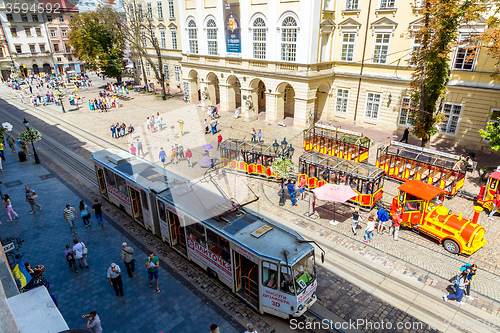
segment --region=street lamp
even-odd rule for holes
[[[33,141],[31,141],[32,146],[34,155],[35,162],[36,164],[40,164],[41,163],[35,149]],[[29,132],[32,130],[29,127],[29,122],[25,117],[23,123],[24,124],[28,131]]]

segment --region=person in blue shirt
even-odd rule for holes
[[[291,180],[287,185],[287,188],[292,202],[292,206],[296,206],[296,196],[295,183],[296,182]]]
[[[380,234],[382,235],[384,230],[385,224],[389,219],[390,218],[388,213],[386,209],[382,208],[378,210],[377,215],[377,220],[378,224],[377,228],[378,234]]]
[[[163,148],[161,148],[160,147],[159,158],[163,164],[163,167],[165,167],[166,158],[166,154]]]

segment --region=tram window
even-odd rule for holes
[[[209,229],[207,229],[207,239],[208,247],[211,251],[212,252],[228,262],[230,261],[229,246],[229,242],[217,234],[213,232]]]
[[[308,286],[313,283],[316,275],[315,266],[315,259],[313,254],[309,254],[308,256],[300,260],[293,268],[293,274],[295,281],[295,285],[297,289],[297,293],[299,293]]]
[[[437,196],[430,200],[427,209],[429,210],[433,208],[434,208],[434,206],[438,205],[442,203],[443,203],[445,194],[444,193],[442,194]]]
[[[145,191],[143,190],[141,190],[141,196],[142,206],[144,210],[148,211],[149,209],[147,195]]]
[[[317,169],[315,169],[317,168],[311,165],[309,165],[309,171],[308,173],[309,177],[317,177],[316,172]]]
[[[491,177],[490,188],[490,189],[494,190],[496,188],[497,184],[497,180],[492,178]]]
[[[115,175],[116,183],[116,185],[119,191],[126,196],[128,196],[128,188],[125,179],[124,180],[121,176]]]
[[[280,268],[280,290],[287,293],[292,294],[294,294],[294,283],[292,277],[292,271],[290,267],[288,266],[281,265]]]
[[[185,220],[187,233],[189,238],[197,242],[204,248],[206,248],[205,227],[200,223],[194,223],[194,221],[188,217],[185,216]]]
[[[306,171],[307,167],[305,163],[300,163],[299,166],[299,173],[302,174],[306,174]]]
[[[263,285],[269,288],[276,289],[277,289],[277,273],[278,275],[277,265],[273,263],[267,262],[263,261],[265,262],[262,262],[262,281]]]
[[[106,168],[104,168],[105,172],[106,181],[108,185],[112,186],[116,186],[116,184],[114,174],[113,172]]]
[[[166,209],[165,205],[162,201],[158,200],[157,199],[159,214],[159,216],[161,220],[166,222],[167,221],[166,216]]]
[[[420,200],[410,201],[407,200],[405,203],[404,210],[405,212],[414,211],[421,211],[421,210],[423,206],[423,201]]]

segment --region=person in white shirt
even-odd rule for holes
[[[244,332],[246,333],[258,333],[255,329],[254,331],[253,325],[250,323],[249,323],[245,326],[247,327],[247,331]]]
[[[113,287],[117,296],[121,295],[121,296],[125,295],[123,293],[123,285],[121,277],[121,271],[120,267],[116,264],[112,263],[107,272],[107,276],[110,283]]]
[[[367,225],[365,231],[364,242],[371,242],[373,234],[373,231],[375,227],[375,219],[373,213],[369,216]]]
[[[78,261],[80,268],[83,268],[82,263],[87,267],[85,268],[89,268],[87,262],[87,254],[83,252],[85,251],[83,250],[87,248],[83,242],[79,242],[78,239],[74,239],[73,242],[75,244],[72,249],[73,249],[74,258]]]

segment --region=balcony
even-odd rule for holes
[[[44,52],[29,52],[27,53],[13,53],[13,56],[18,58],[22,58],[39,57],[47,57],[51,54]]]

